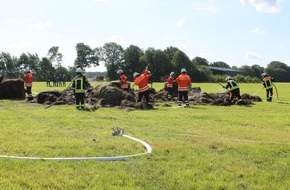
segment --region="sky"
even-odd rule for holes
[[[135,45],[144,50],[150,47],[163,50],[171,46],[181,49],[192,59],[198,56],[204,58],[210,62],[222,61],[231,66],[258,65],[265,67],[272,61],[280,61],[290,66],[290,0],[285,0],[0,0],[0,52],[6,52],[18,57],[23,53],[36,53],[41,57],[46,57],[49,49],[54,46],[59,46],[59,52],[63,54],[62,67],[72,66],[76,57],[76,51],[75,47],[77,43],[83,43],[93,48],[100,47],[109,42],[114,42],[120,45],[125,49],[130,45]],[[101,65],[87,70],[88,71],[106,71],[102,62]]]

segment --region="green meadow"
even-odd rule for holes
[[[249,106],[211,106],[193,105],[189,108],[178,108],[175,102],[170,103],[172,107],[167,107],[161,102],[157,102],[154,110],[143,110],[127,111],[122,109],[103,107],[93,111],[77,111],[74,105],[56,105],[49,108],[36,103],[27,103],[23,100],[0,100],[0,156],[0,190],[36,189],[79,190],[83,189],[126,190],[172,190],[217,189],[224,190],[237,189],[286,190],[290,188],[290,83],[275,83],[279,93],[279,101],[275,93],[271,103],[265,101],[265,90],[257,91],[262,88],[262,84],[250,84],[244,83],[240,84],[241,94],[245,93],[252,94],[256,93],[264,100]],[[9,156],[50,158],[57,157],[90,157],[119,156],[143,153],[147,150],[139,143],[123,137],[112,135],[113,127],[124,129],[126,134],[147,142],[152,148],[152,154],[130,158],[124,161],[105,161],[85,160],[81,161],[63,160],[30,160],[2,157]],[[198,86],[205,92],[224,92],[219,84],[209,83],[193,83],[193,87]],[[48,90],[63,90],[65,87],[46,87],[45,82],[34,82],[32,89],[34,95],[40,92]],[[157,91],[163,87],[163,83],[154,83],[153,86]],[[93,82],[93,86],[100,84]]]

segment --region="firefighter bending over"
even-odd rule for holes
[[[238,98],[238,102],[241,102],[242,101],[240,93],[240,89],[236,81],[234,81],[229,75],[225,80],[227,84],[224,88],[229,90],[230,94],[230,98],[233,104],[233,99],[236,98]]]

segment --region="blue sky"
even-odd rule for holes
[[[72,66],[76,56],[75,44],[82,42],[88,45],[92,48],[99,47],[109,42],[115,42],[121,45],[124,49],[133,43],[145,51],[148,47],[162,50],[170,46],[177,47],[185,52],[191,59],[197,56],[203,57],[210,62],[223,61],[232,66],[252,65],[256,64],[265,67],[272,61],[276,60],[290,65],[290,27],[289,23],[290,13],[290,2],[285,0],[0,0],[0,37],[0,50],[18,56],[22,53],[37,53],[40,57],[44,57],[52,46],[59,46],[61,52],[64,56],[62,66]],[[104,66],[99,66],[89,70],[104,71]]]

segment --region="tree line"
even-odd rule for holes
[[[106,77],[110,80],[114,80],[118,79],[116,71],[121,68],[126,74],[130,80],[133,80],[133,73],[136,72],[142,73],[145,67],[148,67],[151,72],[151,81],[163,81],[172,71],[179,75],[181,68],[186,68],[188,74],[191,78],[193,82],[220,82],[224,80],[228,73],[221,71],[212,70],[208,67],[214,67],[225,68],[240,71],[231,76],[239,82],[261,82],[261,73],[266,72],[273,77],[275,81],[284,82],[290,82],[290,67],[285,63],[277,61],[272,61],[265,68],[258,65],[251,65],[253,66],[244,65],[240,67],[234,66],[231,67],[226,63],[222,61],[210,62],[201,57],[196,57],[191,60],[183,51],[175,47],[170,46],[163,50],[151,48],[144,50],[135,45],[131,45],[125,49],[120,45],[114,42],[109,42],[100,47],[92,48],[88,45],[81,43],[76,44],[76,48],[77,56],[74,62],[73,66],[66,68],[62,66],[62,61],[63,55],[59,50],[59,46],[55,46],[49,49],[46,57],[40,58],[37,54],[23,53],[18,58],[6,52],[0,52],[0,74],[4,75],[8,78],[20,77],[22,72],[28,69],[32,70],[34,77],[37,81],[44,81],[53,76],[66,75],[67,79],[71,79],[75,74],[76,67],[84,69],[99,65],[103,62],[107,70]]]

